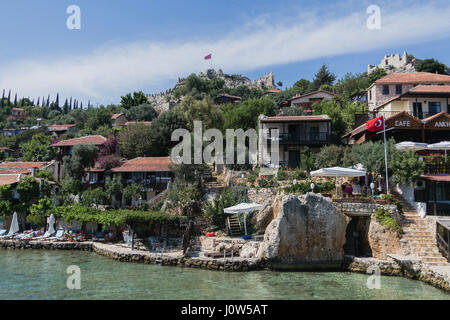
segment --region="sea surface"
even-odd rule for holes
[[[450,294],[421,282],[399,277],[381,276],[380,289],[368,289],[367,282],[369,275],[346,272],[284,272],[262,271],[239,273],[212,271],[188,268],[118,262],[89,252],[59,251],[26,251],[0,250],[0,299],[115,299],[186,299],[190,300],[201,299],[282,299],[307,300],[339,299],[354,300],[377,299],[399,300],[408,299],[443,299],[450,300]],[[67,285],[69,276],[69,286],[74,287],[77,283],[73,278],[76,274],[66,272],[71,265],[73,269],[80,271],[80,289],[69,289]]]

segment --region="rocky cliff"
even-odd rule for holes
[[[281,269],[301,269],[334,268],[340,267],[344,254],[343,247],[346,240],[345,234],[349,218],[334,206],[330,200],[318,194],[309,193],[299,197],[290,195],[283,198],[281,209],[276,219],[271,222],[267,228],[264,236],[264,240],[258,252],[258,258],[265,259],[272,268]]]

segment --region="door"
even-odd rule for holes
[[[289,153],[289,168],[295,169],[294,168],[300,167],[301,162],[300,159],[300,151],[292,150],[290,150]]]
[[[422,103],[420,102],[416,103],[415,101],[413,104],[413,113],[416,118],[423,119]]]
[[[317,127],[311,127],[310,130],[310,140],[313,141],[319,141],[319,128]]]
[[[289,140],[292,141],[298,141],[299,139],[299,129],[300,129],[298,125],[290,125],[288,126]]]

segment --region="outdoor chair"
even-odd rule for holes
[[[53,234],[48,231],[50,230],[47,230],[44,234],[44,235],[36,237],[35,239],[37,240],[41,240],[50,238]]]
[[[52,241],[55,240],[59,241],[63,240],[65,231],[62,229],[58,229],[54,237],[50,237],[47,239]]]

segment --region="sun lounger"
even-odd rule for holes
[[[6,229],[2,229],[1,231],[0,229],[0,236],[2,236],[6,234],[7,232],[7,230]]]
[[[0,239],[7,240],[5,239],[9,239],[15,237],[13,236],[17,234],[13,233],[8,233],[7,235],[1,236],[0,235]]]
[[[50,237],[46,239],[50,240],[63,240],[65,231],[61,229],[58,229],[54,237]]]
[[[53,234],[51,233],[47,230],[44,234],[44,235],[36,237],[35,239],[37,240],[41,240],[50,238]]]

